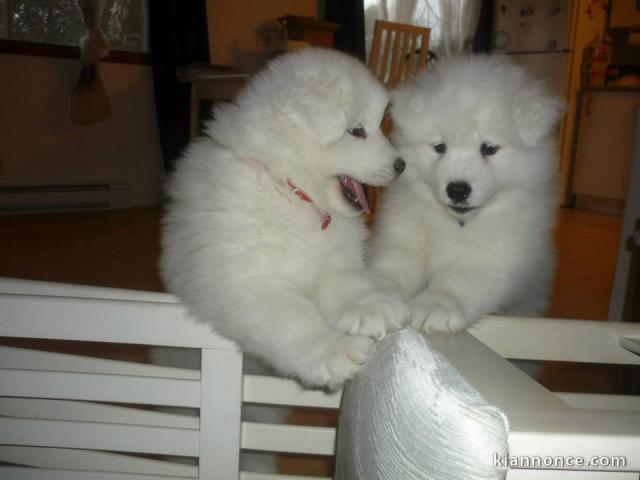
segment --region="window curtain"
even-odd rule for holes
[[[342,25],[334,34],[334,48],[345,52],[365,61],[365,37],[364,0],[326,0],[325,9],[325,20]]]
[[[399,23],[409,24],[413,23],[415,13],[418,2],[417,0],[384,0],[380,2],[382,8],[378,9],[381,15],[381,19]]]
[[[205,0],[148,0],[149,16],[149,30],[157,120],[166,171],[174,170],[175,163],[189,141],[190,84],[177,82],[176,68],[192,63],[209,63],[209,51],[206,7]]]
[[[110,43],[107,36],[101,27],[102,16],[104,7],[104,0],[76,0],[82,15],[86,33],[81,42],[81,60],[86,65],[94,64],[99,59],[108,56],[110,49]]]
[[[481,0],[440,0],[441,26],[441,35],[440,42],[438,46],[438,53],[445,56],[467,51],[471,51],[478,21],[481,5]]]
[[[394,22],[421,25],[431,29],[430,49],[441,55],[446,55],[466,51],[489,51],[493,12],[493,0],[366,0],[366,5],[377,5],[377,18]]]
[[[107,56],[110,50],[110,43],[108,38],[101,27],[101,23],[104,4],[104,0],[77,0],[77,5],[82,15],[86,33],[80,41],[80,59],[83,64],[77,81],[72,91],[70,109],[72,122],[83,125],[90,125],[104,120],[111,115],[111,106],[106,92],[102,83],[97,64],[98,60]]]

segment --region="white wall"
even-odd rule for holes
[[[260,39],[257,35],[257,29],[264,23],[287,14],[311,17],[321,19],[324,14],[324,0],[207,0],[207,13],[211,63],[242,66],[251,71],[260,67],[265,58],[265,52]]]
[[[103,122],[89,126],[74,125],[70,119],[70,96],[80,68],[79,62],[71,59],[0,54],[0,186],[88,183],[124,183],[130,185],[132,206],[153,205],[159,202],[163,174],[162,157],[156,123],[151,66],[101,63],[99,67],[103,83],[111,101],[112,116]]]

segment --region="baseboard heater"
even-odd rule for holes
[[[33,213],[117,209],[130,207],[130,188],[128,184],[90,184],[54,185],[0,186],[0,214]]]

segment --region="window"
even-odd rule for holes
[[[0,38],[17,41],[68,46],[77,46],[85,30],[81,13],[75,0],[0,0]],[[111,40],[111,50],[143,53],[149,51],[148,38],[146,0],[105,0],[102,21],[102,28]]]
[[[0,0],[0,38],[6,38],[7,34],[7,27],[6,22],[7,24],[7,19],[6,4],[6,0]]]

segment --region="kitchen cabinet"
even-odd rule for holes
[[[640,105],[640,90],[617,88],[595,87],[582,90],[578,124],[578,129],[572,180],[572,192],[578,196],[602,199],[606,201],[624,201],[628,185],[628,178],[634,143],[637,112]]]
[[[640,27],[640,2],[632,0],[612,0],[609,24],[610,28],[636,28]]]

